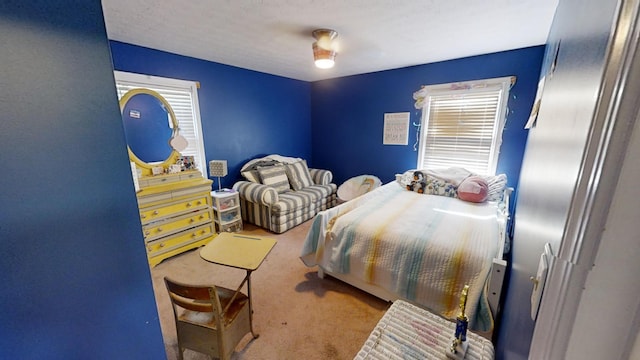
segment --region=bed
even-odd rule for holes
[[[455,319],[459,297],[464,284],[470,285],[467,308],[471,328],[480,331],[492,331],[494,316],[497,312],[507,263],[503,258],[506,242],[506,225],[508,217],[508,201],[510,189],[505,188],[506,176],[487,177],[492,194],[487,201],[475,202],[461,200],[454,191],[412,191],[415,187],[411,170],[397,176],[396,180],[386,184],[362,196],[317,214],[305,239],[300,257],[307,267],[318,266],[319,277],[329,275],[388,301],[401,299],[425,308],[448,319]],[[471,174],[462,168],[427,173],[429,177],[450,185],[449,190],[454,190]]]

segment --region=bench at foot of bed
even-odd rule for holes
[[[455,324],[428,311],[401,300],[396,300],[387,311],[373,330],[354,360],[403,358],[403,355],[411,354],[411,358],[428,359],[446,359],[445,351],[451,344],[455,331]],[[468,346],[465,359],[470,360],[494,360],[494,347],[490,340],[468,331],[467,336]]]

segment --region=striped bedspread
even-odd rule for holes
[[[314,221],[303,246],[301,258],[308,267],[318,265],[329,272],[348,274],[369,283],[382,287],[404,299],[423,306],[451,320],[457,315],[459,298],[464,284],[470,285],[467,304],[467,313],[470,319],[470,327],[481,330],[489,330],[494,324],[484,296],[485,283],[498,248],[498,238],[499,234],[496,205],[492,203],[475,204],[448,197],[422,194],[405,190],[397,182],[391,182],[363,196],[318,214]]]

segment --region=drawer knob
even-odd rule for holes
[[[165,246],[165,244],[164,243],[160,243],[159,246],[161,248]]]
[[[190,202],[186,204],[186,207],[191,207],[192,205]]]
[[[158,211],[156,210],[152,213],[154,215],[158,215]]]
[[[157,232],[161,232],[164,230],[162,228],[158,227],[157,230]]]
[[[146,214],[141,214],[141,219],[145,219],[146,218]]]
[[[151,233],[148,231],[149,230],[145,231],[145,235],[149,235]]]
[[[195,221],[192,217],[189,221],[190,223],[194,223]]]

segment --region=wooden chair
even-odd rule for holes
[[[239,342],[246,334],[251,332],[254,338],[258,337],[251,331],[249,299],[246,295],[238,291],[216,286],[195,286],[176,282],[165,277],[165,282],[172,304],[176,326],[178,343],[178,358],[182,360],[184,349],[190,349],[217,358],[228,360]]]

